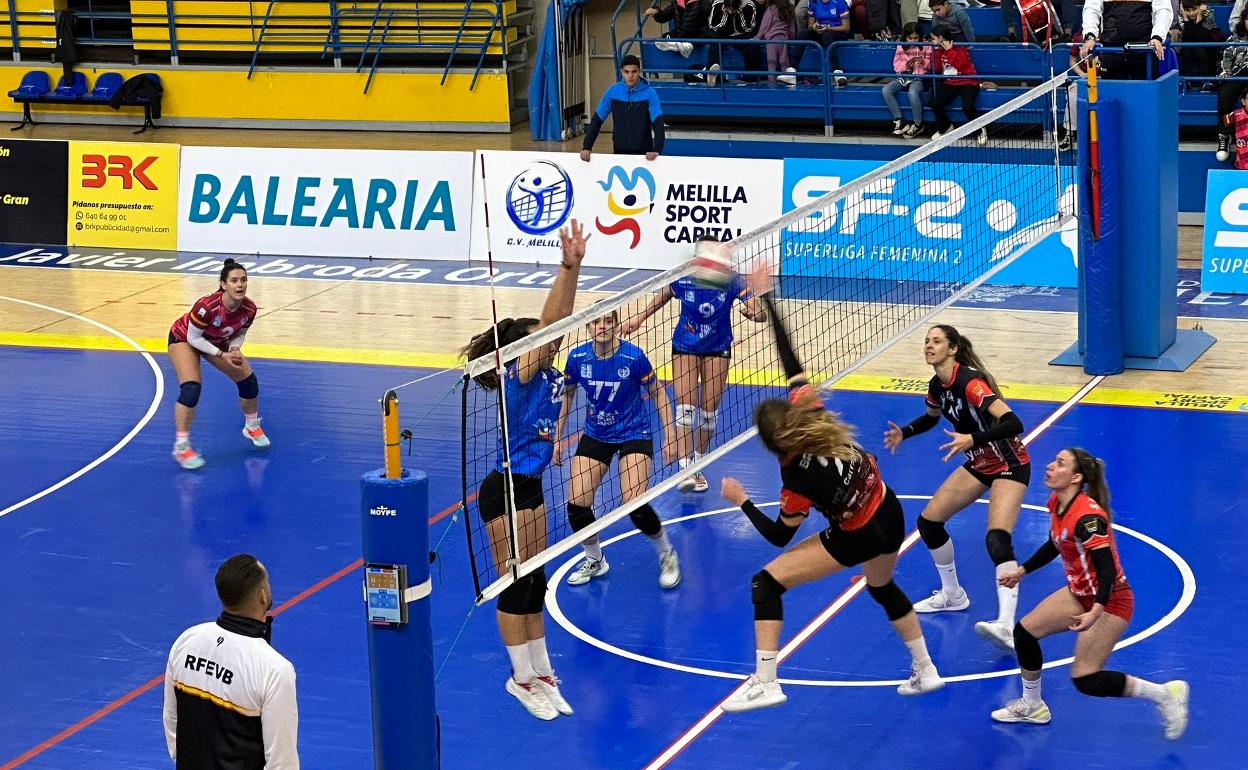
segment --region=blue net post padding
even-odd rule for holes
[[[1099,128],[1100,237],[1094,237],[1092,222],[1092,168],[1084,168],[1085,184],[1080,185],[1081,215],[1086,211],[1086,226],[1081,228],[1081,283],[1084,307],[1085,354],[1084,371],[1091,375],[1121,374],[1125,367],[1122,327],[1123,313],[1120,281],[1122,272],[1121,206],[1123,198],[1120,186],[1120,109],[1117,101],[1103,99],[1088,109],[1096,114]]]
[[[396,627],[376,626],[366,622],[371,683],[374,766],[380,770],[435,770],[439,765],[438,739],[434,692],[434,667],[429,594],[417,589],[418,598],[407,602],[408,623]],[[382,470],[367,473],[361,480],[361,510],[364,562],[406,565],[408,586],[419,589],[429,584],[428,478],[423,472],[404,470],[401,479],[386,479]]]

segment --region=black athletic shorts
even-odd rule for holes
[[[835,525],[829,526],[820,535],[820,539],[827,552],[838,562],[846,567],[852,567],[883,554],[894,553],[899,550],[906,535],[904,515],[901,505],[893,491],[889,488],[874,515],[865,525],[856,530],[846,531]]]
[[[1029,485],[1031,474],[1031,467],[1030,462],[1020,465],[1011,465],[1001,472],[994,474],[986,474],[974,469],[969,461],[961,466],[966,470],[982,484],[990,488],[995,480],[1002,479],[1021,482],[1024,486]]]
[[[483,479],[480,486],[477,500],[482,520],[487,522],[505,516],[507,508],[505,494],[504,475],[495,469]],[[534,476],[519,474],[512,474],[516,510],[535,510],[544,504],[544,496],[541,476]]]
[[[621,457],[632,454],[643,454],[652,458],[654,452],[653,439],[639,439],[616,443],[610,442],[603,442],[584,434],[578,442],[575,455],[591,458],[605,465],[609,465],[613,457],[617,454]]]
[[[684,355],[702,358],[720,358],[731,359],[731,348],[709,352],[691,352],[679,349],[673,346],[672,351],[672,355]]]

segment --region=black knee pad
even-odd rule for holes
[[[1043,663],[1043,654],[1037,638],[1023,626],[1020,621],[1014,626],[1013,635],[1016,655],[1021,669],[1027,671],[1038,671],[1042,669]]]
[[[195,408],[200,398],[202,386],[200,382],[194,381],[189,381],[180,384],[179,393],[177,400],[178,403],[189,408]]]
[[[567,506],[567,515],[569,523],[573,531],[579,531],[588,527],[594,523],[595,519],[594,513],[592,507],[583,506],[570,503]]]
[[[657,514],[649,504],[645,504],[629,514],[630,519],[637,529],[647,536],[652,537],[656,536],[662,531],[662,526],[659,518]]]
[[[1100,671],[1095,673],[1079,677],[1072,677],[1075,687],[1083,694],[1095,697],[1121,697],[1125,694],[1126,682],[1125,674],[1115,671]]]
[[[754,607],[754,620],[779,621],[783,620],[783,606],[782,597],[787,589],[782,585],[766,570],[761,570],[752,577],[752,600]]]
[[[529,614],[530,596],[533,586],[529,575],[511,584],[499,594],[497,605],[498,611],[512,615],[524,615]]]
[[[1017,561],[1012,544],[1012,537],[1010,533],[1000,529],[992,529],[987,532],[985,539],[987,551],[995,566],[1006,562]]]
[[[920,516],[917,521],[917,528],[921,538],[928,549],[933,550],[942,546],[950,540],[944,523],[931,521]]]
[[[525,578],[530,581],[531,587],[528,606],[526,614],[541,614],[543,611],[545,598],[547,591],[547,577],[543,568],[538,569]]]
[[[891,579],[887,584],[877,587],[868,585],[867,590],[871,597],[884,609],[889,620],[894,622],[907,615],[913,608],[911,602],[905,594]]]
[[[245,399],[253,399],[257,397],[259,392],[258,381],[254,373],[243,380],[237,383],[239,397]]]

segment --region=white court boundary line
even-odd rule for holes
[[[163,398],[164,390],[164,376],[153,356],[134,340],[120,331],[87,317],[69,311],[21,299],[0,295],[0,299],[58,314],[90,324],[121,340],[138,352],[146,361],[154,374],[156,385],[152,400],[146,412],[136,425],[105,453],[65,478],[39,492],[0,511],[0,517],[7,515],[56,491],[81,477],[112,457],[133,440],[152,418],[158,409]]]
[[[582,556],[578,555],[568,560],[555,571],[551,580],[553,586],[547,599],[547,608],[552,618],[571,635],[606,652],[637,662],[680,672],[716,678],[743,681],[750,675],[684,665],[628,651],[591,635],[570,621],[558,605],[557,590],[564,577]],[[1193,602],[1196,591],[1196,580],[1190,565],[1173,549],[1151,537],[1131,528],[1115,523],[1112,529],[1137,539],[1157,550],[1174,564],[1182,579],[1183,587],[1178,601],[1164,616],[1142,631],[1117,643],[1113,649],[1119,650],[1142,641],[1162,631],[1180,617]],[[781,684],[820,687],[896,687],[908,680],[820,680],[779,678]],[[943,677],[946,683],[992,679],[1020,674],[1020,668]],[[818,616],[835,614],[863,588],[853,588],[865,582],[858,580]],[[665,526],[714,515],[738,511],[735,506],[701,512],[664,521]],[[1045,662],[1043,669],[1049,669],[1069,665],[1075,659],[1071,657]],[[604,542],[604,547],[638,534],[638,530],[631,530]],[[896,495],[900,500],[930,500],[932,495]],[[1025,503],[1022,508],[1047,513],[1047,507]],[[804,629],[789,644],[806,638]],[[777,506],[778,502],[760,504],[759,508]],[[987,505],[987,499],[978,499],[976,503]],[[812,632],[819,619],[808,625]]]

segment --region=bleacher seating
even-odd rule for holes
[[[11,130],[18,130],[34,122],[31,112],[31,104],[49,104],[65,106],[84,105],[109,105],[117,91],[124,84],[124,78],[118,73],[103,73],[97,80],[95,88],[88,91],[88,80],[83,72],[74,72],[68,82],[62,76],[58,81],[56,87],[52,88],[49,76],[40,70],[25,73],[17,89],[8,92],[8,96],[23,107],[23,117],[19,125]],[[153,121],[152,101],[145,98],[136,98],[125,101],[126,105],[144,107],[144,123],[137,133],[156,126]],[[160,83],[159,75],[145,72],[144,77]]]

